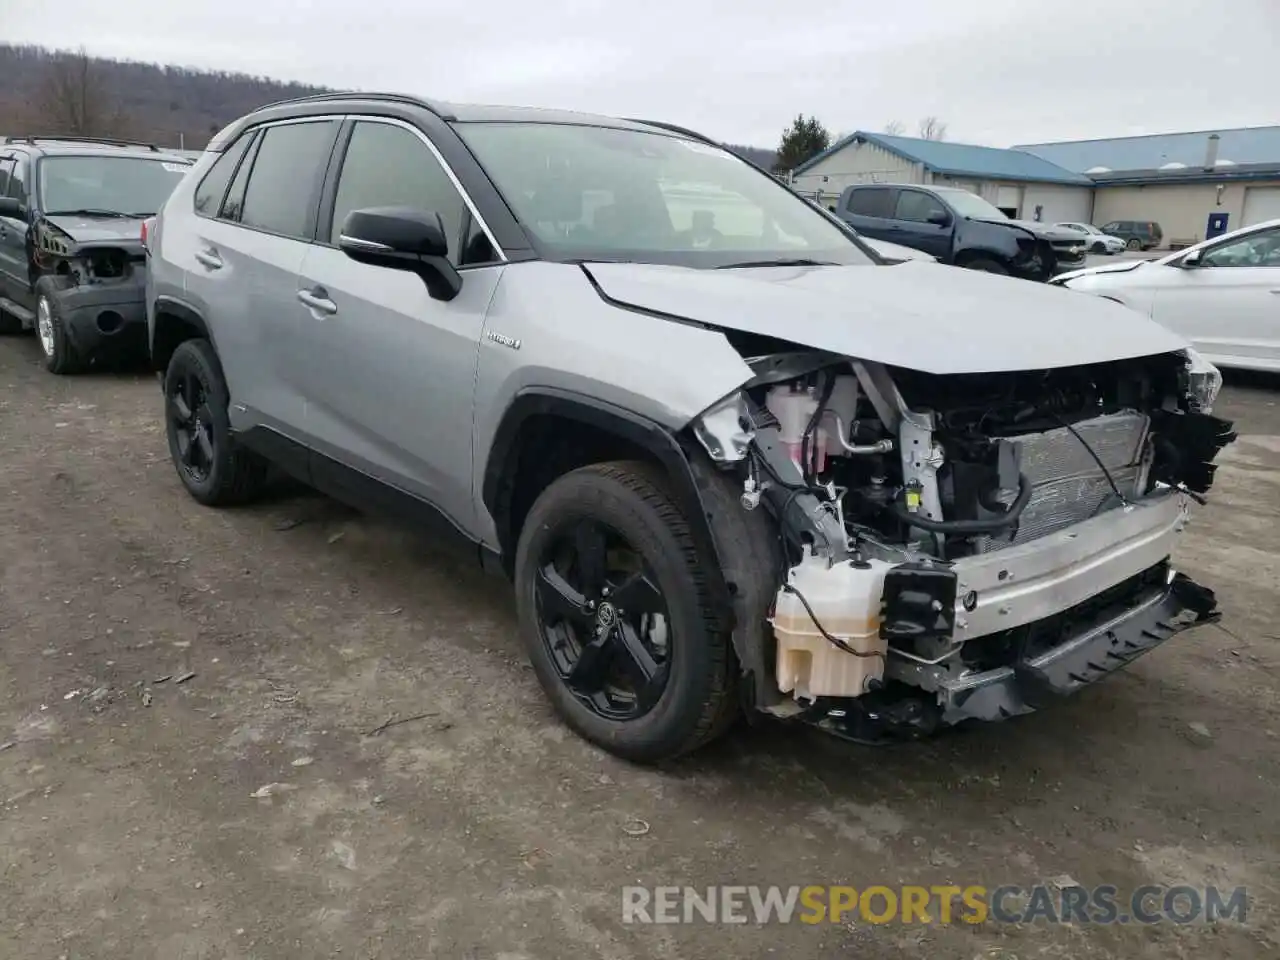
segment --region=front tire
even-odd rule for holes
[[[623,758],[644,763],[665,761],[699,748],[727,729],[737,712],[736,669],[725,622],[714,607],[707,580],[708,558],[700,557],[687,521],[667,490],[661,474],[643,463],[617,462],[586,466],[560,477],[539,496],[522,527],[515,564],[515,588],[521,635],[540,683],[563,720],[582,737]]]
[[[229,396],[217,357],[210,342],[201,338],[182,342],[173,353],[164,376],[165,415],[166,431],[171,457],[179,476],[190,495],[200,503],[211,506],[225,506],[248,502],[259,494],[266,481],[267,465],[259,456],[237,445],[231,433],[228,414]]]
[[[1126,248],[1131,251],[1138,251],[1143,249],[1141,241],[1136,238],[1130,238],[1126,244]]]
[[[38,281],[36,287],[36,331],[46,369],[57,375],[68,375],[80,372],[84,367],[84,360],[77,352],[69,339],[57,294],[66,284],[58,278],[46,277]]]
[[[1090,252],[1094,254],[1103,254],[1107,252],[1105,244],[1101,242],[1096,242],[1090,247]]]
[[[1010,272],[1007,267],[995,260],[984,257],[978,257],[967,261],[962,265],[966,268],[994,274],[1008,276]]]

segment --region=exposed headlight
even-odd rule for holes
[[[710,407],[693,421],[694,434],[713,461],[720,463],[740,462],[746,457],[753,435],[750,431],[750,418],[744,395],[736,391]]]
[[[1185,352],[1187,358],[1188,380],[1188,396],[1198,411],[1205,413],[1210,413],[1223,384],[1223,377],[1218,368],[1206,359],[1193,348],[1188,348]]]

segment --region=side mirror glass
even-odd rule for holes
[[[928,223],[939,226],[947,226],[950,222],[950,216],[944,211],[931,211],[928,215],[926,219]]]
[[[351,259],[371,265],[414,272],[421,276],[433,298],[449,301],[458,295],[463,280],[448,258],[448,242],[441,216],[436,212],[404,207],[382,207],[353,210],[341,225],[338,246]]]
[[[27,216],[27,210],[24,204],[14,198],[8,197],[0,197],[0,217],[14,219],[25,220]]]

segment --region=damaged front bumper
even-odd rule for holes
[[[1075,621],[1075,631],[1058,644],[1007,666],[942,681],[938,691],[943,723],[953,724],[966,719],[993,721],[1033,711],[1093,683],[1126,666],[1185,629],[1220,619],[1213,592],[1163,565],[1159,568],[1166,578],[1163,586],[1148,587],[1125,600],[1123,611]]]
[[[108,347],[132,353],[146,350],[145,271],[137,268],[132,276],[119,280],[68,287],[58,292],[59,307],[68,336],[77,352],[82,355],[90,355]]]
[[[944,564],[925,565],[933,581],[954,577],[945,608],[934,622],[948,625],[935,639],[935,657],[921,658],[894,644],[886,644],[882,683],[868,684],[860,696],[820,695],[811,699],[803,718],[854,740],[874,740],[889,735],[916,735],[967,720],[993,721],[1033,711],[1119,670],[1187,628],[1216,620],[1219,615],[1213,593],[1172,570],[1169,559],[1188,516],[1186,495],[1167,488],[1156,495],[1025,543]],[[936,598],[924,595],[925,582],[911,580],[922,568],[916,563],[894,565],[872,560],[861,571],[838,574],[876,578],[867,593],[880,598],[879,620],[883,637],[926,606],[937,612]],[[909,569],[905,584],[895,579]]]

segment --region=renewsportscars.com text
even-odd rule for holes
[[[792,923],[816,924],[858,921],[875,924],[1029,923],[1144,924],[1233,921],[1245,923],[1248,899],[1245,887],[1224,891],[1214,887],[1141,885],[1125,895],[1113,884],[1092,887],[1044,885],[1028,886],[935,885],[871,886],[861,889],[846,885],[770,886],[729,885],[704,887],[680,886],[624,887],[622,891],[622,920],[629,924],[678,924],[698,923],[753,924]]]

